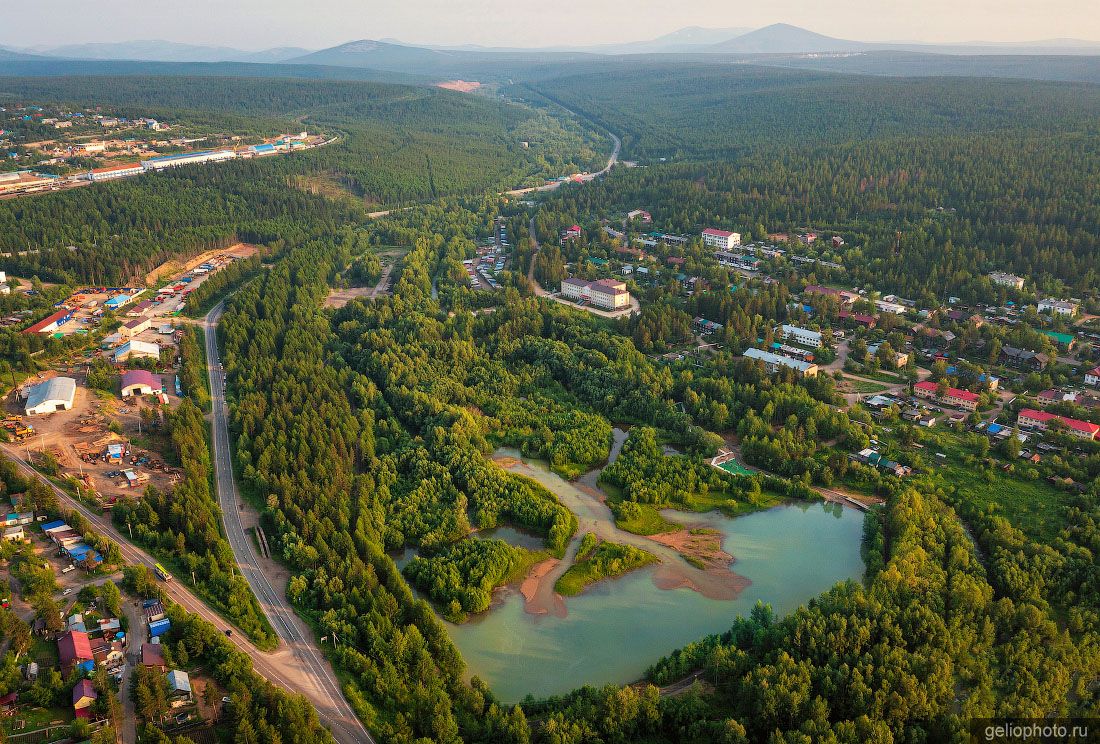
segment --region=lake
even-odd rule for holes
[[[733,519],[714,513],[702,515],[665,512],[671,520],[714,527],[724,534],[723,548],[736,558],[732,570],[753,582],[734,600],[711,600],[689,589],[662,590],[653,585],[652,567],[594,585],[581,595],[566,599],[567,617],[525,614],[523,598],[511,587],[499,592],[499,603],[492,610],[461,625],[445,624],[468,665],[470,673],[484,680],[504,703],[516,703],[529,693],[537,698],[564,693],[586,684],[627,683],[640,679],[646,668],[662,656],[705,635],[727,631],[738,614],[747,615],[758,600],[771,605],[779,616],[788,613],[842,580],[862,578],[864,568],[860,553],[863,513],[836,505],[792,503]]]

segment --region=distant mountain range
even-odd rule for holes
[[[0,46],[0,61],[26,61],[45,58],[76,60],[123,60],[177,62],[239,62],[269,64],[316,64],[428,73],[461,62],[491,63],[494,59],[515,62],[521,57],[543,61],[605,56],[669,54],[748,55],[858,53],[877,51],[896,51],[959,55],[1021,54],[1028,55],[1100,55],[1100,42],[1071,39],[1055,39],[1027,42],[995,42],[977,41],[954,44],[937,44],[918,42],[869,42],[835,38],[781,22],[759,29],[686,27],[649,40],[581,46],[559,46],[535,49],[457,45],[416,45],[394,40],[359,40],[316,51],[293,47],[279,47],[256,52],[227,47],[195,45],[157,40],[92,43],[22,49]],[[413,70],[402,69],[402,65],[412,66]]]
[[[851,53],[875,51],[908,51],[938,54],[964,55],[969,54],[985,55],[994,54],[1073,54],[1100,55],[1100,42],[1071,39],[1062,39],[1027,42],[970,42],[954,44],[937,44],[917,42],[865,42],[830,37],[788,24],[774,24],[710,46],[703,51],[707,53],[732,54],[808,54]]]
[[[308,54],[311,50],[295,47],[281,47],[253,52],[226,47],[194,45],[160,40],[140,40],[135,41],[112,43],[107,42],[67,45],[52,47],[40,47],[24,50],[3,50],[37,57],[77,60],[123,60],[179,62],[237,62],[278,63]]]
[[[788,24],[775,24],[761,29],[688,27],[650,40],[535,49],[473,46],[425,46],[393,40],[359,40],[316,51],[289,46],[257,51],[159,41],[95,43],[25,49],[0,47],[0,75],[130,74],[160,70],[162,74],[234,75],[383,80],[428,83],[459,79],[491,83],[531,83],[567,75],[673,65],[724,65],[733,62],[880,75],[964,75],[1100,82],[1100,43],[1073,39],[1056,39],[1023,43],[969,42],[962,44],[931,44],[916,42],[868,42],[834,38]]]

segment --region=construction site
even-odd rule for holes
[[[163,392],[120,398],[88,389],[84,373],[66,371],[78,381],[72,408],[41,416],[25,416],[19,391],[14,392],[5,400],[3,425],[11,441],[22,447],[30,458],[48,470],[56,463],[58,477],[72,477],[80,482],[83,494],[108,509],[121,498],[139,498],[148,485],[167,491],[180,480],[183,471],[166,463],[162,453],[168,451],[168,439],[163,430],[164,408],[178,405],[178,399]],[[39,384],[57,374],[52,370],[31,381]]]

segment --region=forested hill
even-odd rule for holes
[[[336,224],[363,219],[370,210],[457,194],[470,194],[544,182],[546,177],[590,168],[605,158],[608,145],[577,123],[542,110],[444,90],[362,82],[220,78],[137,77],[0,79],[0,105],[49,101],[83,107],[102,106],[128,115],[154,115],[169,123],[182,119],[203,124],[205,131],[275,133],[305,129],[339,136],[334,144],[283,157],[191,167],[53,194],[0,202],[0,252],[43,251],[11,262],[5,268],[16,274],[55,280],[111,282],[142,275],[170,256],[210,248],[240,239],[265,241],[286,231],[287,222],[322,219]]]
[[[965,78],[881,78],[741,65],[721,67],[660,65],[608,73],[566,76],[528,86],[534,90],[596,119],[622,137],[625,158],[725,159],[742,153],[745,148],[759,145],[857,141],[896,136],[1024,132],[1048,134],[1071,131],[1097,132],[1096,112],[1100,109],[1100,86],[1088,84]]]
[[[985,79],[883,79],[745,67],[669,73],[574,77],[534,87],[604,123],[623,138],[624,158],[636,158],[648,167],[618,172],[606,182],[559,193],[563,216],[602,214],[648,208],[662,229],[690,232],[719,224],[760,240],[769,233],[815,229],[843,235],[849,245],[833,256],[850,271],[845,280],[933,303],[948,293],[972,299],[983,296],[978,285],[986,272],[999,268],[1027,276],[1051,292],[1087,296],[1100,280],[1100,193],[1092,186],[1100,177],[1100,154],[1095,145],[1100,129],[1100,86]]]

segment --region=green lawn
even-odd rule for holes
[[[845,376],[844,381],[853,392],[863,394],[871,394],[883,392],[888,389],[888,386],[882,384],[860,380]]]

